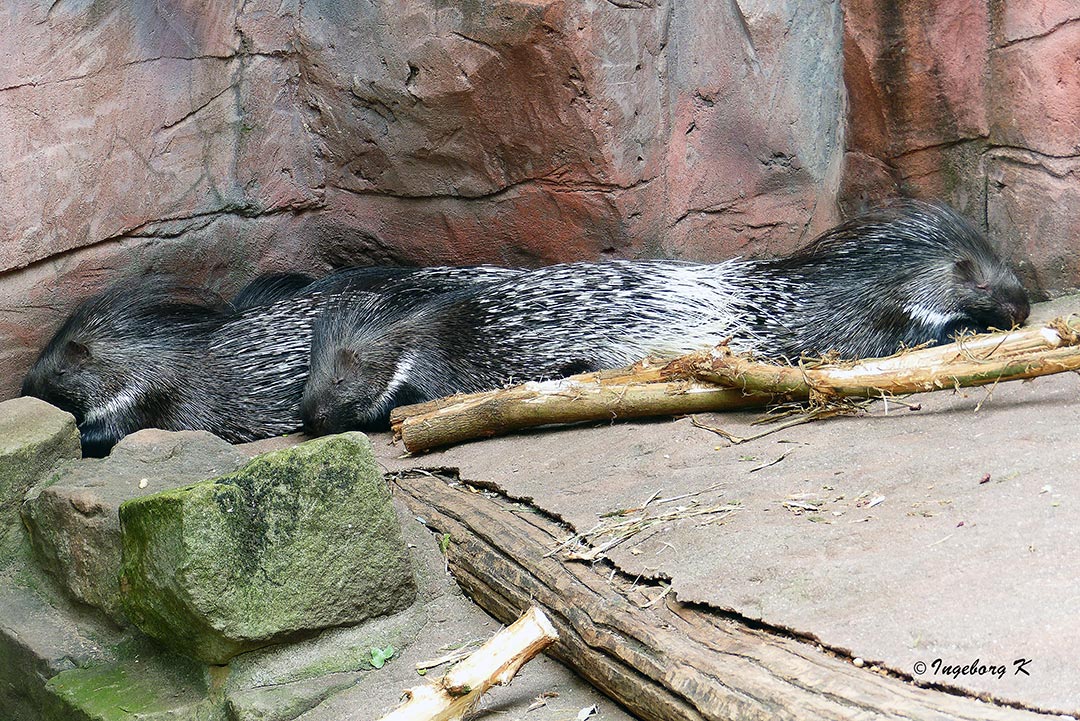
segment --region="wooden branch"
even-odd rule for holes
[[[493,686],[509,684],[520,668],[558,638],[558,634],[541,609],[531,606],[518,620],[498,633],[468,657],[455,665],[441,678],[431,683],[405,691],[407,700],[401,707],[382,717],[381,721],[447,721],[460,719],[474,707],[481,695]]]
[[[950,344],[911,351],[887,358],[817,366],[788,366],[757,362],[743,356],[736,356],[723,347],[677,359],[668,368],[678,376],[689,376],[754,393],[776,393],[794,399],[844,397],[877,397],[983,385],[1080,369],[1080,319],[1056,319],[1044,327],[970,337]]]
[[[672,594],[657,602],[664,589],[654,584],[635,582],[603,564],[564,563],[546,555],[572,533],[543,513],[532,514],[502,498],[473,493],[426,474],[403,475],[394,481],[411,512],[422,517],[440,534],[449,533],[448,562],[453,574],[470,597],[500,620],[512,619],[532,604],[542,605],[561,638],[549,651],[643,721],[765,721],[803,719],[839,721],[851,718],[916,721],[947,718],[956,721],[1035,721],[1046,716],[916,686],[901,678],[855,667],[850,661],[792,637],[750,627],[706,608],[678,603]]]
[[[423,404],[395,408],[391,414],[391,428],[410,453],[542,425],[605,421],[762,406],[772,398],[756,396],[690,378],[680,379],[669,373],[662,377],[663,366],[646,367],[639,364],[627,369],[586,374],[545,382],[533,382],[499,390],[451,397]]]
[[[778,400],[828,399],[845,396],[878,397],[994,383],[1080,369],[1080,318],[1057,319],[1043,327],[969,337],[952,344],[909,351],[887,358],[844,363],[793,366],[759,362],[733,353],[723,346],[682,357],[663,365],[641,363],[626,369],[579,375],[556,381],[528,383],[506,389],[452,397],[424,404],[395,408],[391,415],[392,429],[410,453],[542,425],[624,419],[759,407]]]

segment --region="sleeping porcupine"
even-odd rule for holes
[[[323,316],[316,322],[310,374],[301,406],[306,430],[315,434],[385,427],[391,408],[451,394],[496,388],[508,382],[549,378],[626,365],[649,355],[681,354],[729,340],[732,348],[777,359],[833,350],[848,358],[890,355],[904,346],[943,342],[961,330],[1007,329],[1024,321],[1030,310],[1025,292],[1012,271],[1000,261],[980,234],[950,208],[909,200],[857,217],[827,232],[791,256],[775,260],[735,260],[714,264],[667,261],[621,261],[548,266],[474,292],[449,294],[400,314],[381,297],[359,297],[349,307]]]
[[[25,378],[21,393],[41,398],[75,415],[85,456],[104,456],[122,436],[143,428],[208,430],[234,443],[292,432],[300,428],[299,402],[308,369],[312,323],[318,312],[339,293],[378,292],[391,281],[396,304],[403,309],[441,293],[515,276],[516,270],[489,267],[428,269],[379,267],[343,270],[306,286],[299,275],[284,274],[255,279],[229,305],[210,292],[179,287],[159,278],[137,283],[124,282],[80,304],[43,350]]]
[[[157,279],[134,286],[119,285],[82,303],[45,346],[22,383],[22,394],[37,397],[73,414],[78,425],[84,455],[103,456],[121,436],[141,428],[155,426],[168,429],[200,427],[196,422],[201,410],[188,414],[172,400],[187,390],[206,351],[210,334],[227,320],[230,308],[216,296],[190,289],[164,286]]]

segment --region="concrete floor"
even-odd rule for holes
[[[512,496],[525,497],[583,532],[607,512],[681,494],[702,492],[671,505],[734,503],[740,508],[717,521],[705,516],[671,521],[627,541],[607,554],[626,573],[669,578],[679,600],[699,602],[815,638],[826,646],[911,676],[915,681],[938,684],[1043,711],[1080,716],[1080,675],[1076,660],[1080,628],[1080,378],[1071,373],[986,388],[925,394],[906,399],[918,409],[878,402],[863,415],[820,421],[783,430],[737,446],[685,419],[541,431],[482,441],[409,459],[385,436],[372,436],[386,468],[457,467],[464,479],[493,482]],[[698,421],[744,437],[760,429],[749,425],[757,413],[699,415]],[[1074,297],[1035,309],[1039,319],[1080,305]]]

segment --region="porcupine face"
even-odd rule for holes
[[[1024,322],[1030,313],[1030,305],[1025,291],[1013,272],[1001,262],[994,259],[983,259],[979,262],[968,259],[963,259],[953,264],[957,304],[961,317],[944,329],[947,337],[964,330],[979,331],[991,329],[1007,330]]]
[[[414,270],[391,279],[392,283],[376,286],[354,284],[327,304],[314,326],[309,373],[300,407],[305,432],[316,435],[354,430],[385,429],[390,411],[398,405],[419,402],[446,394],[456,387],[446,379],[453,366],[445,364],[446,344],[454,348],[465,341],[452,337],[454,327],[444,324],[446,310],[455,308],[454,300],[470,296],[490,284],[520,276],[519,270],[481,266],[453,268],[437,267]],[[366,292],[374,286],[378,293]]]
[[[304,421],[304,431],[311,436],[352,430],[371,430],[370,416],[379,415],[376,411],[385,387],[385,369],[394,367],[397,358],[388,349],[369,346],[363,349],[336,348],[319,367],[321,383],[307,385],[301,404],[301,416]]]
[[[948,343],[957,332],[965,330],[983,332],[992,327],[1006,329],[1025,320],[1030,310],[1025,292],[1013,272],[996,256],[989,244],[966,220],[947,207],[915,201],[901,201],[856,218],[830,230],[794,256],[765,264],[797,284],[808,301],[810,323],[795,322],[800,343],[794,353],[837,350],[845,357],[868,357],[892,354],[902,346],[914,346],[925,342]]]
[[[301,403],[301,413],[306,434],[317,435],[355,430],[380,430],[385,428],[390,411],[399,404],[414,402],[419,397],[413,384],[413,374],[423,353],[422,349],[410,347],[409,336],[398,335],[391,326],[349,337],[350,342],[338,343],[324,349],[318,361],[314,360]]]
[[[913,279],[907,287],[912,290],[905,302],[914,322],[925,321],[927,337],[940,342],[950,342],[955,334],[962,331],[984,332],[992,329],[1007,330],[1024,322],[1031,311],[1027,295],[1015,274],[997,255],[984,237],[956,212],[945,206],[908,202],[897,207],[898,219],[892,223],[892,230],[904,241],[897,255],[900,272]]]
[[[309,372],[299,407],[306,434],[314,435],[372,428],[372,419],[390,411],[381,407],[393,402],[393,389],[386,390],[398,364],[404,341],[389,330],[405,311],[390,298],[365,292],[347,292],[340,295],[327,305],[314,323]]]
[[[105,377],[96,368],[87,339],[69,319],[40,354],[22,382],[21,395],[39,398],[74,415],[77,423],[81,423],[94,399],[104,396]]]
[[[73,414],[79,427],[85,455],[103,455],[126,433],[157,424],[173,402],[176,368],[188,353],[192,338],[217,316],[218,310],[198,302],[215,303],[216,296],[178,291],[174,294],[151,287],[115,287],[83,303],[62,326],[33,365],[23,383],[22,394],[38,397]]]

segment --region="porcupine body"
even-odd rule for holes
[[[620,261],[549,266],[482,289],[446,295],[401,314],[378,297],[362,299],[317,323],[312,352],[312,365],[302,405],[305,427],[313,434],[385,427],[390,408],[456,393],[496,388],[508,382],[550,378],[625,365],[649,355],[681,354],[729,340],[734,349],[777,359],[834,351],[847,358],[889,355],[904,346],[943,342],[962,330],[1006,329],[1025,321],[1030,307],[1021,284],[980,235],[952,209],[909,200],[863,215],[826,232],[799,252],[777,260],[734,260],[713,264],[666,261]]]
[[[342,270],[313,283],[296,294],[266,306],[242,310],[212,335],[206,366],[214,382],[228,393],[217,393],[209,405],[215,426],[206,429],[234,443],[279,435],[301,429],[300,402],[309,371],[314,321],[339,304],[343,293],[354,299],[383,299],[383,303],[370,303],[371,307],[382,309],[382,316],[404,314],[441,294],[461,292],[517,276],[521,271],[488,266],[412,268],[383,266]],[[246,408],[238,408],[236,398],[243,398]]]
[[[302,287],[299,277],[256,279],[229,305],[212,293],[179,287],[160,280],[121,284],[81,304],[40,354],[24,380],[22,394],[38,397],[76,415],[85,455],[104,456],[121,437],[142,428],[207,430],[232,442],[244,442],[300,429],[299,402],[308,370],[312,324],[323,308],[342,292],[373,295],[391,286],[400,303],[420,302],[440,292],[504,279],[517,271],[498,268],[375,268],[348,269]]]

